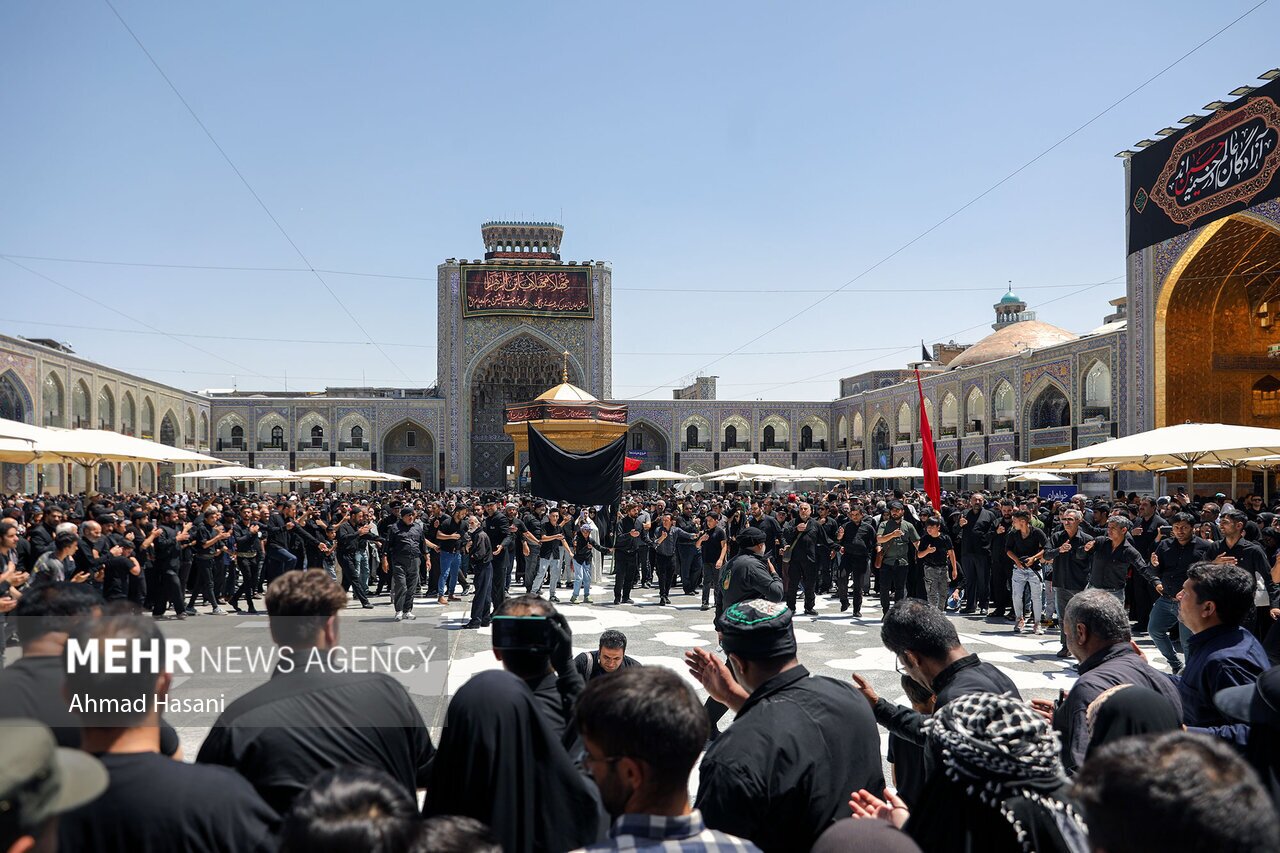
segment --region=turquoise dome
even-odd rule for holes
[[[999,304],[1013,304],[1020,303],[1023,301],[1010,290],[999,300]]]

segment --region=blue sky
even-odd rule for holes
[[[481,257],[479,223],[490,218],[562,220],[566,258],[609,260],[614,270],[614,395],[670,397],[670,386],[817,300],[846,283],[1031,159],[1257,2],[910,3],[183,3],[114,0],[121,13],[315,268],[424,277],[420,280],[326,275],[325,279],[384,350],[373,347],[309,273],[173,269],[19,261],[119,313],[0,261],[0,332],[69,340],[80,354],[184,388],[230,387],[309,389],[354,384],[428,385],[435,380],[435,267],[445,257]],[[1001,187],[847,288],[740,353],[712,364],[724,399],[829,399],[839,376],[914,359],[920,341],[981,338],[1007,281],[1047,320],[1079,333],[1095,327],[1124,287],[1123,165],[1111,155],[1279,64],[1280,3],[1268,3]],[[93,0],[29,0],[0,6],[0,187],[0,254],[186,265],[297,267],[297,257],[104,3]],[[186,339],[196,350],[154,330],[271,340]]]

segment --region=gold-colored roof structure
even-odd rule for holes
[[[982,364],[1018,354],[1029,349],[1034,350],[1079,339],[1077,335],[1053,325],[1037,320],[1025,320],[1020,322],[1012,323],[994,332],[966,349],[947,364],[947,369],[954,369]]]
[[[590,403],[599,401],[593,395],[568,381],[568,363],[569,353],[566,349],[562,354],[563,359],[562,382],[534,398],[537,401],[573,403]]]

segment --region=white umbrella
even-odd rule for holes
[[[1229,468],[1250,458],[1269,455],[1280,455],[1280,430],[1237,425],[1184,423],[1118,438],[1026,463],[1026,469],[1056,470],[1078,468],[1109,471],[1134,470],[1153,472],[1176,467],[1184,467],[1187,473],[1188,489],[1194,487],[1194,466],[1210,462]]]
[[[106,430],[80,429],[46,429],[42,434],[28,442],[17,439],[0,440],[0,458],[24,450],[29,458],[20,461],[46,463],[75,462],[86,468],[88,489],[96,489],[96,471],[100,464],[111,462],[163,462],[193,464],[229,464],[222,460],[195,452]]]
[[[653,470],[641,472],[624,477],[622,481],[626,482],[669,481],[682,481],[695,479],[689,475],[673,471],[668,471],[661,469],[653,469]]]
[[[1047,471],[1025,471],[1021,472],[1014,472],[1015,476],[1008,477],[1010,482],[1064,483],[1070,482],[1069,478],[1062,477]]]
[[[35,441],[48,440],[52,431],[44,428],[6,419],[0,419],[0,462],[30,463],[38,457],[35,447]]]
[[[828,467],[818,466],[794,472],[796,479],[826,481],[824,480],[841,481],[859,480],[863,478],[862,472],[836,469]]]
[[[795,476],[797,472],[793,469],[782,468],[777,466],[753,463],[749,463],[716,470],[701,476],[705,479],[712,479],[722,477],[738,480],[768,480],[787,479]]]
[[[246,481],[291,481],[295,478],[292,472],[285,470],[274,470],[232,465],[185,473],[175,474],[173,479],[203,479],[228,480],[233,482]]]
[[[359,468],[352,466],[328,466],[299,470],[294,473],[294,478],[300,480],[330,481],[359,480],[386,482],[410,482],[411,478],[379,471]]]
[[[1023,468],[1027,463],[1017,460],[1000,460],[957,469],[948,473],[953,476],[1007,477],[1011,470]]]

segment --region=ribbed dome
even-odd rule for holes
[[[1023,302],[1019,297],[1010,290],[999,300],[999,304],[1015,304]]]
[[[974,366],[1018,354],[1027,349],[1037,349],[1062,343],[1078,340],[1078,336],[1061,328],[1036,320],[1026,320],[1021,322],[1012,323],[994,332],[968,348],[948,363],[948,369]]]
[[[593,397],[590,393],[566,381],[537,396],[535,399],[540,401],[580,403],[589,402],[597,402],[597,398]]]

